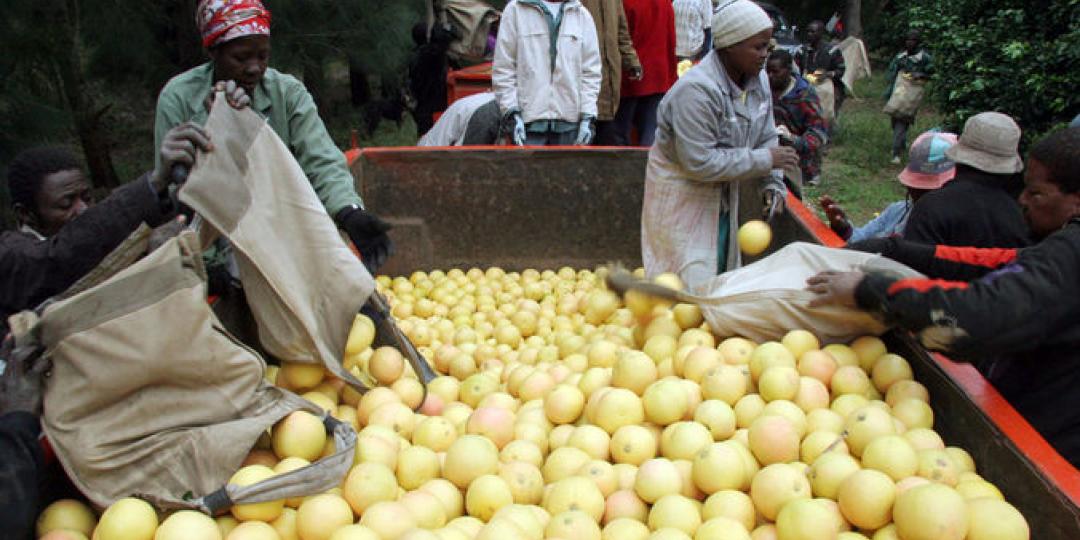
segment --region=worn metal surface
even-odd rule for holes
[[[616,261],[631,267],[640,266],[640,220],[647,150],[632,148],[536,148],[480,147],[431,149],[411,148],[366,149],[352,165],[358,188],[368,207],[396,225],[391,233],[398,250],[381,272],[395,276],[418,270],[499,266],[507,269],[576,267],[585,268]]]

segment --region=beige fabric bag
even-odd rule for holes
[[[846,271],[859,269],[889,272],[905,277],[922,277],[918,273],[905,266],[874,254],[796,242],[761,260],[741,268],[717,276],[703,286],[705,293],[695,297],[710,327],[718,337],[742,336],[760,342],[779,339],[791,329],[805,329],[811,331],[826,343],[847,342],[861,335],[880,335],[889,328],[881,321],[862,310],[836,306],[808,307],[815,294],[805,290],[807,278],[825,270]]]
[[[113,252],[97,269],[43,309],[40,320],[31,311],[17,315],[11,327],[31,330],[17,339],[33,339],[43,344],[54,367],[45,387],[43,428],[71,480],[96,505],[102,508],[123,497],[136,495],[163,509],[192,508],[215,514],[236,503],[257,502],[313,494],[338,485],[352,463],[357,438],[351,427],[330,418],[325,420],[338,452],[307,467],[243,488],[226,484],[260,436],[282,417],[297,409],[323,416],[322,410],[295,395],[264,382],[265,363],[258,356],[226,334],[207,303],[200,242],[189,230],[144,257],[149,231],[144,227]]]
[[[870,61],[863,41],[857,38],[850,36],[841,41],[838,46],[844,58],[846,68],[842,80],[850,96],[855,97],[854,85],[856,81],[865,78],[869,78],[872,74]]]
[[[284,361],[323,364],[331,373],[362,391],[367,386],[343,368],[342,357],[353,319],[375,289],[374,279],[345,243],[292,154],[267,123],[250,109],[236,110],[217,99],[206,124],[216,150],[200,155],[179,197],[232,243],[244,290],[259,330],[259,341],[266,352]]]
[[[883,109],[883,113],[893,116],[913,118],[917,113],[925,91],[925,84],[907,77],[902,73],[897,76],[892,94]]]
[[[819,98],[824,120],[831,125],[835,118],[835,89],[834,82],[830,79],[823,79],[813,86]]]
[[[490,61],[492,57],[490,53],[485,55],[488,35],[492,24],[499,19],[499,11],[486,2],[478,0],[442,0],[440,19],[444,22],[449,24],[460,34],[461,38],[451,42],[448,52],[451,58],[462,64],[467,65]]]

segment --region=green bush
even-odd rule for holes
[[[1080,0],[901,0],[891,35],[902,41],[907,26],[922,30],[925,43],[935,59],[935,74],[929,91],[935,104],[943,113],[950,128],[959,129],[967,118],[982,111],[998,111],[1012,115],[1024,131],[1024,146],[1048,131],[1071,120],[1080,109],[1077,91],[1080,87]]]

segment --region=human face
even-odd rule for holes
[[[269,36],[260,35],[238,38],[219,45],[209,51],[215,67],[215,81],[224,81],[233,80],[246,91],[249,96],[254,96],[254,89],[262,79],[268,66],[268,61],[270,54],[270,43]]]
[[[920,43],[920,35],[917,31],[913,31],[908,33],[905,42],[905,47],[906,51],[910,54],[915,54],[918,50]]]
[[[30,210],[17,204],[15,209],[22,223],[31,227],[43,236],[50,237],[57,233],[65,224],[78,216],[87,209],[92,202],[90,187],[82,172],[76,169],[55,172],[45,176],[35,199],[36,208]]]
[[[764,67],[769,53],[768,46],[773,33],[771,27],[745,40],[720,51],[719,56],[729,74],[739,84],[743,84],[751,77],[756,76]]]
[[[770,84],[771,89],[775,97],[785,89],[790,82],[791,78],[791,69],[786,66],[784,62],[778,59],[772,59],[767,62],[766,69]]]
[[[824,33],[824,26],[818,23],[811,23],[807,28],[807,39],[809,44],[813,45],[817,45],[820,41]]]
[[[1025,218],[1033,235],[1038,238],[1044,238],[1061,228],[1072,218],[1080,215],[1080,193],[1063,193],[1058,185],[1052,181],[1050,171],[1040,161],[1029,159],[1024,177],[1025,187],[1019,199]]]

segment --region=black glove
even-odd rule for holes
[[[393,227],[388,223],[358,207],[352,206],[339,212],[337,220],[340,226],[347,234],[360,253],[363,263],[373,275],[386,261],[394,252],[393,242],[386,233]]]

